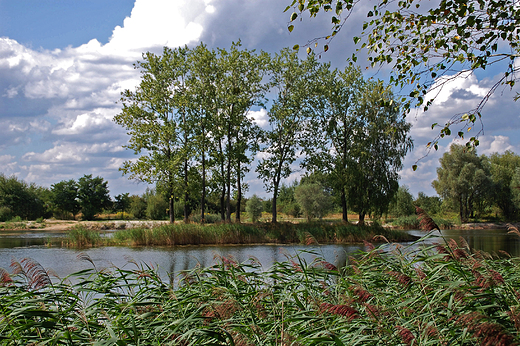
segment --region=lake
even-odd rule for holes
[[[112,266],[123,267],[131,269],[136,267],[131,262],[143,263],[158,269],[163,277],[184,270],[193,269],[197,264],[206,267],[214,264],[217,256],[233,256],[238,262],[244,262],[253,257],[259,261],[265,269],[269,268],[274,262],[284,261],[298,254],[308,262],[319,256],[338,266],[344,265],[348,256],[360,250],[365,250],[365,246],[361,244],[328,244],[316,246],[292,245],[191,246],[175,247],[104,247],[81,249],[76,249],[56,246],[50,247],[45,246],[49,239],[64,237],[66,233],[60,232],[46,232],[31,230],[32,231],[4,232],[0,237],[0,266],[8,271],[12,259],[20,260],[26,256],[39,262],[44,268],[53,270],[60,278],[83,269],[92,268],[90,262],[77,259],[78,254],[87,254],[93,261],[98,269]],[[507,230],[442,230],[444,237],[458,240],[461,236],[466,240],[471,248],[495,254],[505,251],[513,256],[520,256],[520,236],[507,234]],[[426,243],[442,242],[441,238],[427,238]],[[408,231],[417,236],[425,235],[422,231]],[[401,245],[410,245],[408,242]]]

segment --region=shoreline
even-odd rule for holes
[[[32,221],[27,221],[21,222],[23,226],[11,228],[2,228],[1,225],[5,225],[5,222],[0,223],[0,233],[7,231],[50,231],[52,232],[61,231],[65,232],[77,226],[83,226],[91,230],[117,230],[137,228],[139,227],[146,228],[151,228],[162,225],[169,224],[169,221],[135,220],[110,220],[88,221],[64,220],[45,220],[43,224]],[[518,223],[496,222],[483,222],[481,223],[466,223],[452,227],[451,229],[462,230],[474,230],[497,229],[507,229],[512,225],[518,227],[520,226]],[[403,228],[386,225],[382,227],[398,230],[408,230]],[[183,224],[181,220],[174,222],[177,224]]]

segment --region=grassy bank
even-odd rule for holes
[[[215,265],[178,274],[175,286],[162,280],[154,269],[135,263],[119,268],[97,270],[93,261],[85,255],[78,256],[92,263],[92,269],[79,272],[64,280],[51,280],[46,270],[33,260],[25,259],[12,264],[11,274],[0,268],[0,345],[48,344],[89,345],[350,345],[515,345],[520,342],[520,258],[493,258],[487,254],[471,251],[466,245],[451,242],[428,248],[396,248],[389,254],[389,247],[377,248],[350,259],[345,268],[338,268],[318,257],[310,264],[298,257],[288,259],[263,272],[256,258],[240,264],[232,258],[219,258]]]
[[[340,223],[302,223],[298,224],[288,223],[274,224],[270,223],[244,224],[233,223],[229,224],[212,224],[208,225],[194,224],[170,224],[160,225],[150,228],[132,228],[114,231],[112,238],[103,238],[99,236],[99,232],[80,226],[75,227],[69,232],[67,243],[71,246],[82,247],[86,246],[107,245],[154,246],[228,244],[289,243],[309,244],[314,243],[343,243],[369,241],[379,235],[391,241],[410,241],[414,239],[404,232],[384,228],[377,225],[364,226],[348,225]]]

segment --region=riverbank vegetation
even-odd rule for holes
[[[166,276],[153,266],[130,262],[123,268],[98,268],[93,260],[83,253],[78,258],[90,262],[92,267],[62,279],[52,278],[49,271],[30,258],[13,260],[10,271],[0,268],[0,345],[50,344],[89,345],[95,343],[111,345],[148,344],[207,345],[433,345],[446,344],[515,345],[520,342],[520,259],[504,255],[500,258],[469,249],[466,243],[451,240],[445,243],[426,247],[416,244],[407,247],[385,244],[377,248],[367,242],[368,250],[349,258],[344,266],[339,267],[322,259],[318,248],[309,252],[315,260],[305,261],[302,256],[293,257],[264,269],[255,257],[239,264],[232,257],[217,257],[215,265]]]
[[[340,223],[332,223],[315,222],[311,223],[280,223],[274,224],[270,223],[252,224],[224,223],[212,225],[190,224],[164,224],[149,228],[139,227],[119,230],[110,233],[111,237],[102,237],[100,231],[78,226],[71,229],[67,234],[67,238],[62,242],[66,245],[78,248],[105,245],[152,246],[205,245],[228,244],[256,244],[275,243],[279,244],[296,243],[300,244],[333,243],[347,243],[369,241],[379,236],[380,242],[384,239],[397,242],[410,241],[416,239],[407,233],[397,230],[384,228],[377,224],[359,226]]]

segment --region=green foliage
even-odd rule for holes
[[[296,187],[294,194],[295,198],[309,222],[313,218],[317,218],[322,219],[331,209],[331,198],[329,194],[324,191],[323,187],[317,184],[301,184]]]
[[[440,213],[441,211],[441,206],[442,202],[440,198],[441,197],[433,196],[428,196],[423,192],[419,192],[417,198],[414,202],[414,204],[422,209],[427,213],[430,215],[436,215]]]
[[[5,206],[0,206],[0,222],[4,222],[12,218],[13,216],[12,211],[9,207]]]
[[[442,0],[434,3],[415,0],[394,2],[381,0],[366,8],[366,19],[362,25],[362,35],[353,38],[355,43],[362,45],[352,57],[354,63],[360,50],[366,49],[372,66],[389,65],[391,83],[401,89],[407,86],[412,87],[408,97],[403,97],[404,107],[409,110],[423,104],[426,111],[444,85],[455,77],[466,77],[476,71],[483,70],[492,65],[498,65],[503,74],[483,97],[481,102],[465,114],[455,114],[441,129],[436,139],[429,144],[436,149],[438,140],[451,134],[450,127],[455,124],[462,124],[457,136],[464,137],[464,128],[470,128],[480,119],[482,110],[489,98],[500,85],[504,84],[513,87],[517,80],[519,67],[514,62],[520,50],[518,24],[520,17],[520,9],[514,0],[494,1],[489,0],[461,1]],[[359,8],[354,1],[333,0],[329,1],[299,0],[292,0],[286,11],[292,8],[291,23],[301,12],[308,11],[312,18],[321,12],[330,14],[332,26],[331,33],[325,36],[324,50],[328,50],[328,44],[347,22],[349,17]],[[471,144],[478,145],[478,139],[476,135],[468,140]],[[295,28],[292,22],[289,26],[289,32]]]
[[[79,204],[81,207],[81,211],[85,220],[93,220],[97,214],[103,210],[111,207],[112,203],[109,195],[108,184],[102,177],[98,177],[92,178],[92,174],[88,175],[85,175],[78,180],[78,196]]]
[[[129,211],[132,216],[137,219],[142,219],[146,217],[146,210],[147,206],[146,201],[144,198],[137,195],[133,195],[129,197],[130,201]]]
[[[258,221],[262,215],[263,207],[263,202],[255,193],[252,197],[247,200],[246,205],[246,210],[249,217],[252,221],[254,223]]]
[[[519,211],[518,205],[514,203],[513,199],[516,192],[512,185],[513,178],[517,169],[520,168],[520,156],[510,151],[507,151],[502,154],[494,153],[489,157],[491,178],[493,183],[493,199],[495,203],[500,209],[505,218],[510,219],[517,215]]]
[[[490,177],[489,168],[485,157],[478,157],[475,150],[467,150],[466,146],[452,144],[449,152],[444,153],[440,161],[441,167],[437,168],[437,180],[433,181],[432,185],[440,196],[447,201],[451,202],[453,208],[458,209],[460,220],[465,221],[471,217],[475,217],[475,212],[482,214],[485,207],[489,202],[492,190],[492,183]]]
[[[51,185],[52,199],[53,204],[61,211],[68,212],[72,214],[74,219],[81,209],[78,198],[78,183],[73,179],[67,181],[65,180],[59,182],[55,184]]]
[[[14,176],[8,177],[1,173],[0,174],[0,207],[2,210],[0,213],[0,218],[6,220],[17,215],[23,219],[33,220],[41,216],[45,216],[47,210],[48,198],[47,189],[39,187],[34,184],[28,184]]]
[[[67,232],[67,239],[69,246],[78,247],[80,248],[85,247],[95,246],[101,244],[101,237],[98,231],[89,229],[83,226],[78,225],[74,227]]]
[[[146,200],[147,205],[146,210],[146,215],[148,219],[153,220],[163,220],[167,218],[168,212],[167,214],[168,208],[168,203],[161,194],[156,194],[155,193],[147,195]]]
[[[409,188],[406,186],[400,186],[395,195],[394,198],[390,204],[388,212],[391,216],[398,217],[406,216],[415,215],[415,210],[413,197],[409,191]]]

